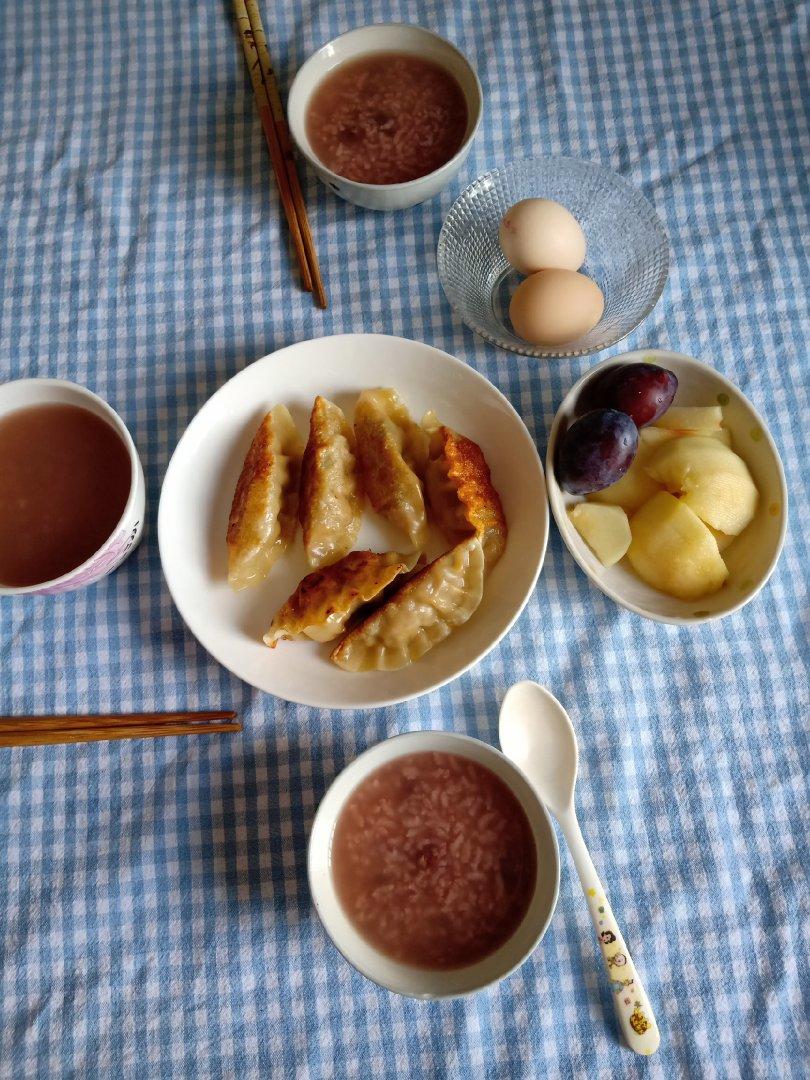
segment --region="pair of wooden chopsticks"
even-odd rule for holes
[[[242,726],[233,711],[194,712],[66,716],[24,716],[0,718],[0,747],[66,744],[133,738],[205,734],[242,731]]]
[[[327,308],[327,300],[294,159],[289,132],[274,72],[271,63],[257,0],[233,0],[239,34],[282,203],[298,261],[304,289],[313,293],[316,303],[322,308]]]

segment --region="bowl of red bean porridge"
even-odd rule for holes
[[[548,814],[524,775],[495,748],[474,738],[450,732],[420,731],[393,737],[368,749],[339,774],[321,801],[310,834],[308,860],[310,890],[318,916],[336,948],[360,973],[391,992],[425,1000],[461,997],[489,987],[509,975],[531,955],[548,927],[558,896],[560,865],[556,838]]]
[[[482,116],[482,91],[475,69],[455,46],[431,31],[414,25],[380,23],[351,30],[323,46],[301,66],[290,89],[287,110],[290,131],[299,150],[328,188],[351,203],[376,210],[403,209],[433,197],[456,176],[468,155]]]

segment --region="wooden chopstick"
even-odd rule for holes
[[[233,0],[239,35],[271,161],[276,179],[280,197],[292,239],[305,291],[312,291],[312,279],[297,213],[290,186],[284,157],[264,84],[253,32],[245,5],[245,0]]]
[[[79,743],[130,738],[233,732],[242,731],[242,723],[236,719],[235,711],[217,711],[144,714],[126,714],[71,716],[21,716],[0,718],[0,747]]]
[[[265,88],[282,151],[311,275],[314,295],[318,306],[325,309],[328,305],[317,256],[300,185],[288,127],[275,74],[270,57],[257,0],[244,0],[258,56]]]
[[[126,727],[136,725],[159,725],[185,722],[200,723],[211,721],[235,721],[236,713],[231,710],[217,711],[121,714],[87,715],[59,715],[17,716],[0,717],[0,734],[11,733],[21,730],[27,731],[83,729],[90,728]]]
[[[328,303],[294,158],[290,135],[274,71],[272,67],[261,17],[256,0],[233,0],[240,37],[270,155],[295,248],[305,289],[313,291],[316,304],[325,309]]]

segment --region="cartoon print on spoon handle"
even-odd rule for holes
[[[558,817],[587,899],[589,908],[609,977],[619,1024],[629,1047],[641,1055],[650,1055],[656,1051],[660,1042],[660,1033],[647,996],[595,869],[582,836],[575,814],[570,812]]]
[[[522,769],[549,811],[556,819],[564,835],[586,896],[611,980],[619,1023],[630,1049],[644,1055],[653,1054],[659,1046],[660,1036],[651,1008],[590,857],[576,817],[575,792],[579,754],[576,733],[567,712],[553,694],[536,682],[526,680],[511,687],[504,698],[499,719],[499,738],[504,753]]]

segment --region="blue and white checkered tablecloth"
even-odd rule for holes
[[[269,43],[285,87],[305,56],[335,34],[368,21],[416,21],[451,37],[479,67],[487,108],[475,149],[458,182],[431,203],[391,216],[358,210],[334,198],[307,172],[304,185],[332,302],[323,314],[293,285],[286,233],[227,0],[167,4],[151,0],[9,0],[0,6],[0,378],[58,375],[90,385],[122,412],[144,457],[150,514],[143,545],[122,569],[93,588],[59,598],[0,600],[0,711],[11,713],[236,707],[246,723],[243,735],[0,751],[0,1076],[5,1077],[718,1077],[807,1076],[808,888],[807,478],[808,474],[808,12],[807,2],[535,0],[355,0],[264,3]],[[462,186],[481,171],[520,156],[559,153],[600,161],[625,175],[653,201],[671,236],[672,271],[661,303],[625,346],[660,345],[705,358],[736,382],[765,415],[783,456],[793,503],[785,552],[767,591],[731,619],[688,630],[642,622],[591,588],[553,532],[540,584],[517,626],[487,659],[451,686],[406,706],[352,715],[299,708],[254,692],[214,663],[184,628],[161,577],[154,523],[161,478],[181,431],[212,392],[253,359],[299,339],[345,331],[382,331],[424,340],[460,356],[488,376],[515,404],[541,447],[558,402],[591,359],[534,365],[485,345],[452,314],[438,285],[434,253],[441,221]],[[305,844],[315,805],[334,775],[364,747],[398,731],[443,726],[495,741],[498,705],[508,683],[534,676],[567,703],[581,738],[580,820],[656,1007],[664,1042],[653,1060],[638,1060],[620,1045],[584,901],[566,855],[558,910],[540,950],[504,984],[466,1001],[423,1005],[385,994],[353,972],[328,943],[312,909],[305,879]]]

